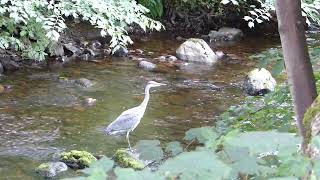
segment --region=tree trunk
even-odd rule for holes
[[[308,52],[305,34],[305,28],[304,30],[305,21],[301,13],[301,0],[277,0],[276,6],[276,10],[278,22],[278,26],[281,40],[282,47],[290,89],[291,94],[293,98],[298,127],[300,133],[303,138],[303,149],[305,148],[306,136],[305,128],[303,125],[303,120],[304,114],[308,108],[317,96],[315,81],[313,74],[312,66],[310,60]]]

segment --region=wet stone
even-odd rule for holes
[[[92,154],[86,151],[83,151],[73,150],[69,152],[65,152],[61,153],[60,158],[61,161],[65,163],[70,167],[74,169],[82,169],[86,167],[89,167],[89,165],[97,160]]]
[[[81,78],[79,79],[78,79],[74,81],[76,85],[78,85],[82,87],[87,88],[92,86],[95,84],[90,80],[85,78]]]
[[[221,28],[217,31],[210,31],[209,36],[211,42],[220,41],[236,41],[240,40],[243,36],[243,32],[239,29],[235,28],[224,27],[222,28]]]
[[[144,61],[140,61],[139,63],[139,67],[140,67],[145,70],[150,71],[154,70],[156,68],[156,64],[150,63],[152,62]]]
[[[90,44],[90,48],[93,50],[97,50],[102,48],[102,45],[99,41],[95,40],[97,41],[92,41]]]
[[[122,46],[114,52],[113,56],[118,57],[124,57],[128,56],[129,52],[128,49]]]
[[[263,68],[259,69],[257,68],[249,72],[244,81],[243,86],[244,91],[249,95],[253,96],[262,95],[263,95],[269,92],[274,91],[276,84],[276,82],[269,71]]]
[[[11,60],[11,57],[7,56],[3,57],[0,57],[0,63],[2,64],[4,71],[14,71],[19,69],[20,67],[15,61]]]
[[[65,49],[71,52],[72,52],[73,55],[75,55],[79,53],[80,51],[80,49],[71,43],[68,43],[63,45]]]
[[[118,149],[114,155],[114,159],[116,163],[117,162],[119,166],[126,168],[132,168],[138,170],[140,170],[144,168],[145,166],[145,164],[140,160],[136,157],[133,156],[135,155],[125,149]]]
[[[213,63],[217,62],[218,58],[218,56],[214,53],[210,47],[204,40],[195,38],[190,38],[182,44],[179,47],[176,51],[176,54],[178,58],[185,61],[189,61],[203,63]]]
[[[67,170],[68,168],[66,164],[62,162],[47,162],[49,163],[44,163],[38,166],[35,170],[39,175],[48,178],[53,177],[57,175],[59,173]]]

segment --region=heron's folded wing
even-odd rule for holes
[[[135,127],[136,123],[138,123],[139,119],[139,117],[138,113],[132,112],[134,113],[123,113],[114,121],[107,127],[106,131],[109,132],[117,132],[122,133],[131,129],[134,127]]]

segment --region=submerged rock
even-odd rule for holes
[[[67,170],[68,168],[66,164],[62,162],[49,162],[47,163],[43,163],[36,168],[35,171],[40,175],[47,178],[53,177],[57,175],[59,173]]]
[[[269,71],[263,68],[259,69],[255,69],[249,72],[244,81],[243,86],[244,91],[248,94],[254,96],[259,95],[263,95],[271,91],[274,91],[276,84],[276,82]]]
[[[191,38],[184,42],[176,51],[177,57],[182,60],[189,61],[207,63],[214,63],[217,61],[218,57],[212,50],[209,46],[205,41],[201,39]]]
[[[235,28],[223,27],[218,30],[219,31],[213,31],[215,30],[210,31],[209,36],[208,34],[210,42],[223,41],[236,41],[240,40],[243,36],[243,32],[239,29]]]
[[[97,160],[92,154],[86,151],[83,151],[73,150],[69,152],[64,152],[60,154],[60,161],[61,161],[67,164],[70,168],[77,169],[82,169],[86,167],[89,167],[89,165]]]
[[[157,66],[156,65],[156,64],[146,61],[142,60],[144,61],[140,61],[139,63],[139,67],[140,67],[145,70],[150,71],[154,70]]]
[[[132,168],[138,170],[140,170],[144,168],[145,167],[144,163],[140,160],[134,157],[125,149],[118,149],[115,154],[114,157],[115,162],[117,162],[119,166],[126,168]]]
[[[75,84],[80,86],[86,88],[93,86],[95,84],[90,80],[85,78],[82,78],[74,80],[74,82]]]

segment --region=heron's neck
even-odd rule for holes
[[[145,91],[145,96],[143,101],[140,106],[144,107],[145,109],[147,105],[150,97],[149,89],[150,91],[150,86],[146,86]]]

